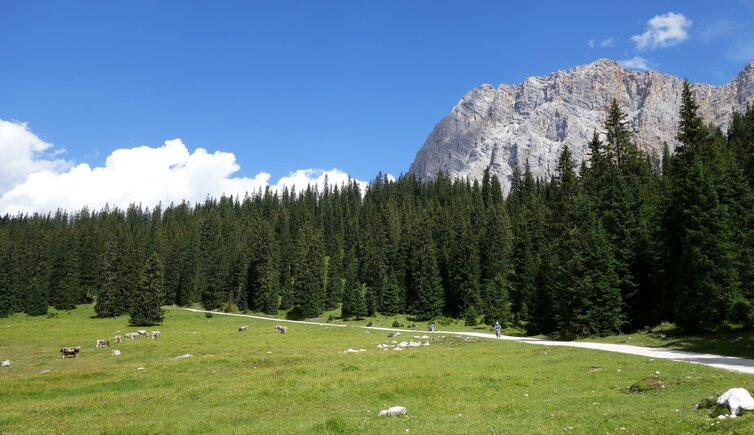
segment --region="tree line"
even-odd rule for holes
[[[670,321],[690,331],[712,331],[726,324],[747,328],[754,324],[754,108],[735,115],[726,133],[703,123],[687,81],[684,85],[677,137],[680,144],[671,155],[666,144],[662,160],[641,150],[633,143],[625,112],[613,100],[601,130],[593,135],[588,162],[576,162],[566,147],[551,179],[534,179],[528,164],[513,171],[510,193],[504,198],[498,178],[486,171],[482,180],[453,180],[443,174],[425,183],[408,174],[394,181],[380,173],[363,193],[356,182],[275,193],[268,189],[239,197],[208,198],[204,203],[158,206],[151,210],[138,206],[46,214],[4,216],[0,222],[0,316],[18,312],[42,316],[50,306],[63,310],[94,301],[97,315],[103,317],[139,312],[139,307],[155,303],[186,305],[199,302],[208,309],[240,309],[273,314],[285,309],[291,317],[306,318],[340,307],[343,319],[404,312],[421,321],[444,316],[465,318],[468,324],[503,322],[519,324],[532,334],[603,335]]]

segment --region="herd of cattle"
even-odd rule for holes
[[[144,337],[150,337],[155,340],[161,338],[161,334],[160,331],[151,331],[150,335],[146,330],[137,330],[139,331],[124,334],[124,336],[117,335],[113,338],[115,343],[122,343],[125,337],[126,340],[130,339],[135,340]],[[60,352],[63,358],[71,357],[75,358],[79,356],[81,348],[79,345],[74,347],[65,347],[60,349]],[[106,339],[97,339],[95,347],[98,348],[105,347],[110,348],[110,340]],[[120,351],[116,349],[112,353],[114,357],[120,355]]]
[[[125,340],[135,340],[144,337],[150,337],[154,340],[161,338],[161,331],[151,331],[151,334],[144,330],[137,330],[137,331],[124,334],[123,336],[117,334],[114,338],[114,343],[121,343]],[[60,349],[60,352],[63,358],[71,357],[76,358],[79,356],[81,349],[80,345],[73,347],[65,347]],[[110,340],[106,339],[97,339],[95,348],[110,347]],[[277,325],[275,327],[275,332],[282,334],[287,334],[287,326]],[[237,332],[248,332],[248,326],[240,326]],[[112,351],[112,355],[116,356],[120,355],[120,351],[116,349]]]
[[[286,334],[287,332],[287,328],[286,326],[276,325],[275,328],[275,332],[277,332],[281,334]],[[239,334],[241,332],[247,332],[248,330],[248,326],[239,326],[238,330]]]

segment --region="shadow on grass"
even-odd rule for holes
[[[701,353],[705,353],[754,359],[754,331],[749,330],[727,331],[711,333],[690,334],[677,327],[668,327],[657,330],[652,330],[646,335],[660,340],[662,344],[655,347]]]

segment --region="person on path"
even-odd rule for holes
[[[495,324],[494,326],[495,330],[496,338],[501,338],[501,326],[498,320]]]

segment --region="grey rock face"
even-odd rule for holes
[[[653,155],[661,158],[663,145],[667,143],[671,151],[678,145],[675,139],[683,79],[653,71],[641,72],[623,69],[616,61],[602,59],[567,71],[558,71],[546,77],[530,77],[518,86],[502,84],[497,88],[485,84],[468,92],[446,117],[433,129],[410,168],[410,172],[423,179],[432,179],[441,170],[450,176],[480,179],[487,166],[501,181],[504,192],[509,190],[512,171],[517,164],[522,170],[528,158],[534,177],[551,177],[563,147],[568,147],[577,162],[589,160],[588,145],[594,131],[600,132],[611,100],[616,98],[627,115],[636,144]],[[726,129],[734,111],[743,112],[747,103],[754,103],[754,61],[730,83],[720,86],[692,84],[693,91],[705,121]]]

